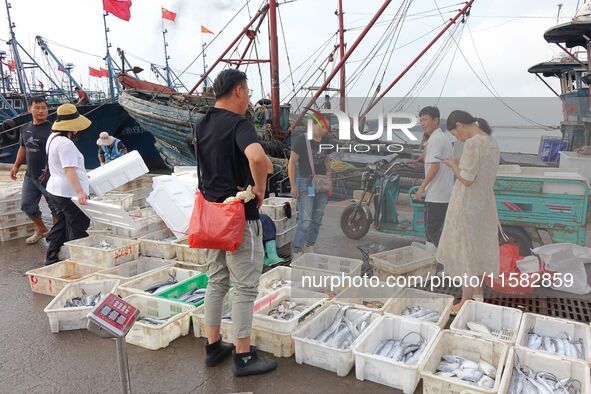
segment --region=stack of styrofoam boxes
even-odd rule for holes
[[[297,205],[296,200],[291,198],[270,197],[265,199],[261,208],[261,213],[270,217],[273,221],[276,227],[276,242],[278,249],[292,242],[297,222]],[[291,208],[291,218],[286,217],[284,205],[289,204]]]
[[[100,196],[136,179],[144,174],[148,173],[148,169],[140,155],[137,151],[133,151],[106,164],[88,172],[90,188],[93,193]]]
[[[35,229],[33,224],[25,213],[20,210],[21,204],[20,198],[22,187],[22,182],[13,182],[0,183],[0,242],[27,237],[33,233]]]

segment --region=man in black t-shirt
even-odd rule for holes
[[[47,179],[41,181],[39,179],[46,165],[46,142],[51,132],[51,124],[48,120],[48,109],[45,99],[41,97],[36,97],[31,99],[28,109],[33,121],[21,127],[20,136],[20,145],[15,162],[10,172],[11,178],[15,181],[20,167],[26,160],[27,168],[22,188],[21,201],[21,209],[31,219],[35,226],[35,233],[26,239],[26,244],[34,244],[46,236],[49,231],[42,219],[39,204],[40,198],[44,196],[55,220],[56,215],[52,201],[45,189]]]
[[[208,110],[196,129],[198,167],[201,173],[199,188],[207,201],[220,203],[251,185],[256,198],[245,204],[246,227],[243,236],[243,241],[239,249],[231,253],[220,250],[206,250],[208,283],[204,309],[207,339],[206,350],[206,365],[211,366],[215,365],[231,354],[233,349],[232,345],[221,343],[220,327],[224,297],[233,285],[232,317],[235,340],[234,359],[234,376],[245,376],[268,372],[276,368],[276,361],[259,358],[255,349],[250,346],[254,302],[258,293],[258,284],[263,265],[264,254],[261,224],[258,211],[264,199],[267,175],[273,167],[258,140],[258,136],[252,124],[243,116],[248,109],[250,93],[244,73],[233,68],[221,72],[216,79],[213,86],[216,97],[215,107]]]

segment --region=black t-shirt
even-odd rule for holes
[[[298,166],[298,171],[299,175],[304,177],[313,175],[310,166],[310,161],[308,158],[308,153],[306,141],[306,134],[304,133],[296,137],[292,143],[291,150],[299,155]],[[325,175],[327,171],[325,161],[330,151],[323,149],[321,153],[319,149],[320,144],[331,144],[332,141],[328,135],[325,135],[320,142],[314,140],[310,140],[310,143],[316,175]]]
[[[20,145],[26,147],[26,157],[27,169],[26,174],[32,177],[39,177],[46,165],[46,151],[45,147],[48,138],[51,134],[51,123],[47,121],[39,125],[33,125],[32,122],[28,123],[21,127],[20,136]]]
[[[244,153],[245,149],[252,143],[258,143],[258,137],[253,125],[243,116],[223,109],[211,108],[197,129],[198,147],[198,163],[201,170],[201,183],[199,187],[207,201],[214,202],[222,202],[227,198],[236,195],[240,188],[245,188],[249,185],[255,185],[250,169],[248,160]],[[255,199],[245,204],[246,220],[256,220],[260,218]]]

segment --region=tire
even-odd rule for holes
[[[368,215],[365,209],[358,204],[354,203],[345,208],[341,216],[341,228],[344,234],[349,238],[355,240],[360,240],[368,233],[371,223],[371,219]],[[357,211],[355,223],[351,223],[351,219],[356,209]]]
[[[2,130],[4,131],[4,135],[9,142],[13,142],[18,140],[19,133],[19,129],[17,128],[16,127],[16,123],[11,119],[7,119],[2,122]]]
[[[518,227],[508,226],[502,226],[503,230],[509,239],[508,241],[505,241],[499,233],[499,244],[510,243],[518,246],[520,251],[520,255],[525,257],[531,255],[531,249],[533,248],[533,244],[530,238],[526,232],[522,228]]]

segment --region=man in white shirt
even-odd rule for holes
[[[419,112],[420,123],[425,133],[429,136],[425,152],[425,177],[415,196],[415,200],[421,200],[424,195],[425,205],[425,229],[427,241],[437,246],[441,235],[447,209],[454,183],[453,171],[441,162],[453,156],[453,141],[449,134],[442,131],[439,126],[440,120],[440,113],[437,107],[425,107]]]

